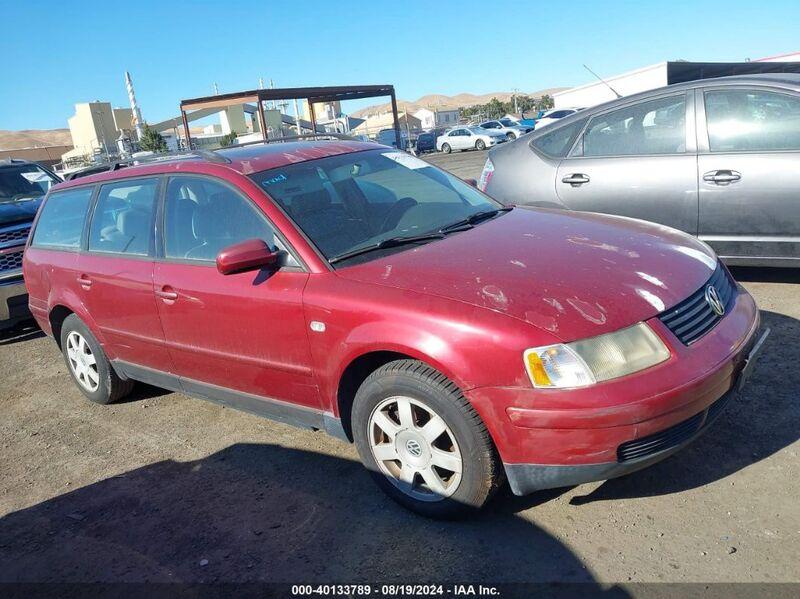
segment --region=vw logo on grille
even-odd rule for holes
[[[721,317],[725,312],[725,307],[720,298],[717,290],[712,284],[706,287],[705,295],[705,299],[708,304],[716,315]]]
[[[415,457],[419,457],[421,455],[422,451],[421,445],[415,439],[411,439],[407,441],[406,446],[408,453]]]

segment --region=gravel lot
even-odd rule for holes
[[[800,503],[797,499],[800,371],[800,272],[740,269],[734,273],[757,298],[765,322],[773,331],[756,372],[740,400],[732,404],[707,434],[681,453],[649,469],[621,479],[516,498],[506,490],[474,522],[442,523],[419,518],[396,506],[373,486],[351,446],[318,433],[304,431],[143,385],[123,403],[105,407],[88,403],[71,382],[54,342],[32,327],[0,338],[0,581],[316,581],[320,582],[537,581],[800,581]],[[430,158],[461,176],[478,176],[486,152],[471,152]]]

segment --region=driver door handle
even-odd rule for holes
[[[574,187],[578,187],[589,182],[590,178],[586,175],[581,173],[574,173],[566,176],[562,178],[562,182],[570,185]]]
[[[703,175],[703,180],[712,183],[719,185],[726,185],[741,180],[741,175],[739,172],[731,170],[717,170],[708,172]]]
[[[165,285],[159,290],[155,290],[155,295],[162,299],[166,301],[175,301],[178,297],[178,293],[174,291],[171,286]]]

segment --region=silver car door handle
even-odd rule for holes
[[[730,170],[719,170],[713,171],[704,174],[703,179],[704,181],[714,183],[720,185],[725,185],[741,180],[741,175],[739,172]]]
[[[566,176],[562,178],[562,182],[568,184],[572,185],[573,187],[577,187],[590,181],[590,179],[587,175],[580,173],[575,173]]]

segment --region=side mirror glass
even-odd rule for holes
[[[216,258],[217,269],[221,274],[226,275],[277,265],[280,254],[274,251],[261,239],[250,239],[229,246],[221,250]]]

